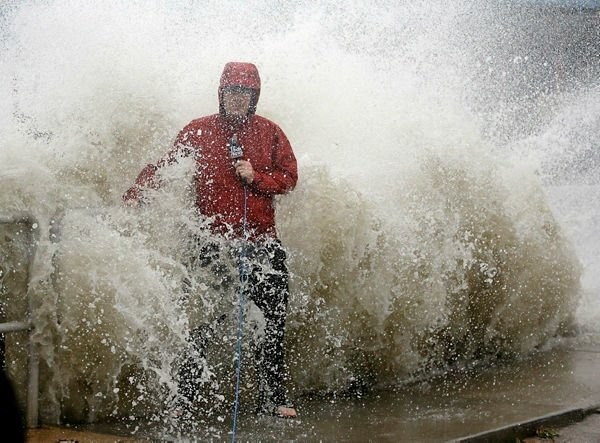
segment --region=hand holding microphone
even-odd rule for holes
[[[234,162],[233,163],[237,177],[245,184],[251,184],[254,179],[254,171],[250,162],[246,160],[243,160],[243,147],[238,143],[237,135],[233,135],[229,141],[228,146],[230,159]]]
[[[234,165],[236,174],[244,184],[251,184],[254,179],[254,171],[252,166],[250,162],[245,160],[238,160]]]

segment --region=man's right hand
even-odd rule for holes
[[[254,180],[254,176],[255,174],[252,166],[250,162],[245,160],[239,160],[234,164],[236,174],[244,184],[251,184]]]

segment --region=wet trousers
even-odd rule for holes
[[[247,280],[243,286],[245,301],[251,300],[262,313],[265,321],[265,330],[261,340],[255,344],[255,359],[259,390],[258,395],[259,411],[269,413],[277,406],[284,405],[288,402],[284,386],[286,375],[286,369],[284,361],[284,348],[283,344],[289,291],[289,275],[286,264],[286,253],[278,239],[265,242],[249,243],[242,254],[247,264],[246,269]],[[232,281],[234,277],[223,273],[232,273],[223,266],[224,251],[216,245],[210,244],[200,248],[194,260],[194,266],[208,267],[216,274],[220,274],[223,282]],[[196,347],[206,345],[207,325],[193,329],[190,339]],[[181,392],[188,398],[193,398],[194,387],[184,383]],[[197,372],[197,368],[182,368]],[[208,334],[214,337],[214,331]],[[198,349],[202,354],[204,350]]]
[[[265,328],[263,340],[257,346],[256,357],[257,369],[259,380],[259,405],[267,409],[273,406],[285,405],[287,401],[284,389],[285,374],[284,349],[283,345],[287,307],[289,295],[289,275],[286,265],[286,253],[279,242],[271,242],[260,247],[257,253],[267,255],[270,265],[270,272],[264,273],[261,268],[250,266],[251,270],[247,281],[245,295],[262,311],[265,321]],[[260,251],[261,247],[265,251]]]

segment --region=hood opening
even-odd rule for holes
[[[223,104],[223,91],[226,89],[241,90],[250,90],[252,94],[248,112],[248,116],[255,113],[260,93],[261,83],[257,67],[253,63],[237,62],[228,62],[225,66],[220,79],[220,83],[218,92],[219,104],[219,111],[221,115],[225,116],[225,112]]]

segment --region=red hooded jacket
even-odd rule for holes
[[[276,238],[275,219],[273,197],[278,194],[284,194],[295,187],[297,180],[297,163],[289,141],[281,129],[273,122],[254,113],[260,90],[260,81],[256,67],[248,63],[228,63],[223,73],[219,90],[220,113],[192,121],[179,133],[170,151],[155,165],[147,165],[138,176],[134,185],[123,196],[125,201],[142,199],[144,188],[159,188],[160,182],[156,176],[157,170],[190,155],[194,157],[196,166],[194,181],[197,208],[202,215],[213,218],[212,227],[214,232],[224,234],[230,232],[241,237],[243,230],[244,198],[244,186],[237,177],[229,152],[228,143],[235,134],[243,150],[243,159],[250,162],[254,170],[254,181],[247,186],[247,228],[252,239],[265,236]],[[241,86],[253,89],[253,97],[247,118],[235,121],[225,116],[221,99],[222,89],[230,86]]]

